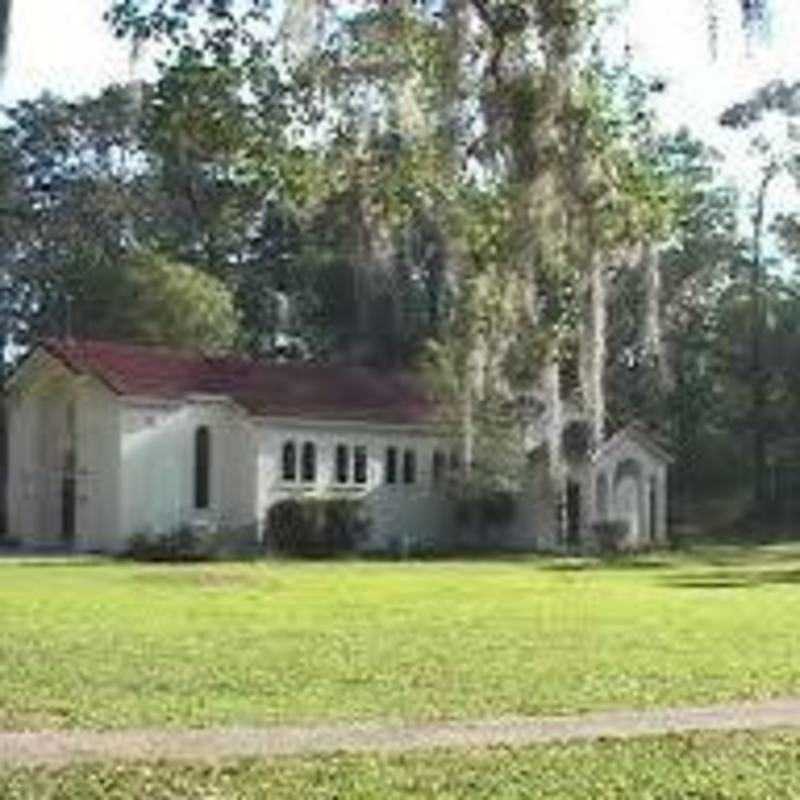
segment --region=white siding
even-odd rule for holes
[[[628,521],[636,535],[630,537],[629,546],[636,547],[649,543],[664,544],[667,539],[667,492],[668,466],[664,459],[644,447],[632,436],[622,436],[613,446],[607,449],[594,467],[595,481],[598,474],[605,474],[609,491],[608,500],[607,519]],[[619,467],[627,463],[635,464],[639,472],[637,480],[624,485],[617,481]],[[655,490],[655,508],[651,508],[650,487],[651,481]],[[651,530],[655,536],[651,540]]]
[[[262,527],[269,507],[289,497],[314,496],[362,497],[372,522],[372,536],[363,548],[379,550],[389,547],[412,547],[431,543],[441,535],[447,522],[442,488],[433,485],[432,466],[433,452],[443,441],[428,431],[363,423],[295,421],[273,419],[263,423],[259,436],[257,513]],[[297,446],[299,466],[303,443],[310,441],[317,447],[317,478],[313,485],[304,485],[300,479],[287,483],[282,480],[282,446],[291,439]],[[338,444],[348,445],[350,456],[350,481],[344,486],[337,484],[335,473],[335,453]],[[368,481],[364,486],[353,481],[353,449],[357,446],[366,446],[368,458]],[[403,483],[402,457],[406,448],[416,452],[416,481],[412,484]],[[391,446],[398,449],[397,484],[386,484],[385,466],[386,449]]]
[[[120,422],[120,404],[118,398],[104,387],[94,382],[85,382],[78,386],[76,392],[76,447],[78,480],[77,487],[76,546],[82,549],[103,550],[109,540],[119,528],[120,521],[119,510],[120,493],[119,486],[120,454],[119,450]]]
[[[171,532],[185,524],[204,519],[217,529],[237,529],[254,525],[256,446],[251,423],[242,412],[225,402],[194,402],[183,404],[126,404],[122,416],[121,477],[122,511],[120,533],[116,543],[120,547],[134,534],[161,534]],[[210,435],[210,503],[208,509],[195,510],[195,434],[200,426],[208,427]]]
[[[75,545],[78,549],[102,549],[106,539],[118,530],[119,404],[114,395],[99,383],[72,375],[51,359],[42,358],[22,386],[12,389],[7,403],[9,431],[9,465],[8,490],[9,534],[29,544],[54,545],[61,543],[62,525],[62,484],[64,477],[64,454],[69,438],[67,422],[69,405],[74,403],[76,468]]]

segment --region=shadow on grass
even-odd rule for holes
[[[675,560],[665,556],[659,557],[648,555],[637,556],[632,555],[621,556],[573,558],[565,558],[545,563],[540,566],[543,571],[558,572],[581,572],[589,570],[659,570],[675,568],[679,564]]]
[[[800,585],[800,569],[763,569],[759,570],[722,570],[700,573],[682,573],[670,576],[661,581],[661,584],[672,588],[689,589],[732,589],[753,588],[772,585]]]
[[[580,558],[565,558],[561,560],[549,561],[538,566],[542,571],[552,572],[566,573],[575,572],[583,572],[600,568],[604,565],[602,561],[598,559]]]

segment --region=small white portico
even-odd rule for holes
[[[674,458],[636,423],[620,430],[606,442],[593,457],[590,471],[595,501],[595,523],[622,522],[627,530],[626,545],[635,548],[653,544],[664,544],[667,536],[667,489],[668,467]]]

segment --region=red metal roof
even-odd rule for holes
[[[406,374],[352,366],[295,364],[273,364],[232,357],[212,357],[194,351],[88,340],[47,340],[41,344],[45,350],[75,372],[94,375],[119,395],[181,399],[193,394],[209,394],[230,397],[253,414],[409,424],[432,421],[433,405],[418,379]]]

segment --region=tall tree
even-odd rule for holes
[[[174,188],[164,184],[159,154],[153,151],[142,127],[138,101],[129,88],[110,88],[94,98],[69,102],[45,96],[7,109],[8,122],[0,133],[0,264],[4,276],[3,345],[24,345],[42,335],[74,334],[108,338],[158,338],[188,342],[193,329],[198,335],[197,343],[232,346],[237,312],[224,306],[229,289],[184,265],[177,259],[141,261],[141,252],[171,244],[173,256],[188,252],[198,266],[229,279],[224,269],[213,269],[198,256],[192,243],[170,212]],[[202,316],[207,312],[216,320],[204,334]],[[173,322],[168,307],[174,307],[178,318]],[[186,290],[186,300],[181,300],[177,286]],[[149,315],[155,328],[149,329],[145,320]],[[166,275],[174,264],[174,276]]]
[[[752,229],[750,251],[750,284],[749,289],[751,320],[750,330],[751,340],[749,359],[750,371],[751,405],[750,425],[752,433],[753,499],[757,512],[763,514],[768,505],[767,466],[767,428],[768,382],[764,367],[763,351],[767,320],[765,300],[768,278],[765,263],[765,238],[770,222],[768,204],[770,191],[781,174],[788,174],[798,159],[796,127],[792,120],[800,114],[800,84],[789,85],[777,80],[755,92],[752,97],[727,109],[720,120],[723,125],[748,132],[752,136],[750,146],[752,154],[758,161],[760,174],[752,202]],[[768,135],[758,131],[763,119],[777,115],[785,121],[786,136],[783,143],[772,132]]]
[[[342,198],[348,236],[339,237],[353,265],[351,286],[355,338],[377,323],[384,336],[369,338],[392,360],[400,331],[408,333],[409,305],[421,273],[406,256],[409,227],[421,217],[433,226],[443,277],[437,295],[439,327],[433,350],[454,388],[453,407],[458,408],[465,474],[477,473],[490,456],[480,429],[484,422],[495,432],[501,418],[518,434],[523,420],[516,403],[521,394],[545,399],[547,425],[543,440],[548,452],[555,511],[564,503],[566,473],[563,455],[563,402],[570,387],[563,381],[573,356],[583,301],[588,305],[583,401],[591,414],[595,447],[605,435],[606,295],[609,267],[625,249],[643,237],[658,238],[656,220],[661,212],[660,177],[634,137],[629,135],[615,90],[593,77],[598,65],[591,52],[601,5],[593,0],[533,0],[502,4],[477,0],[452,0],[436,5],[362,1],[346,15],[330,3],[293,3],[284,31],[289,39],[285,74],[290,77],[292,144],[304,177],[286,189],[312,218]],[[165,35],[179,51],[197,37],[196,14],[212,15],[213,3],[162,4],[154,14],[140,14],[134,1],[116,3],[114,20],[133,36]],[[271,57],[252,46],[223,53],[206,46],[202,52],[219,64],[233,58],[252,58],[266,69]],[[223,29],[240,31],[241,7],[222,2]]]

